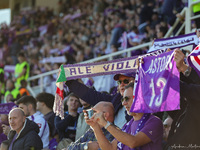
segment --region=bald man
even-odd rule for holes
[[[39,129],[38,125],[34,122],[29,120],[28,118],[27,120],[23,110],[20,108],[15,108],[11,110],[9,114],[9,123],[11,127],[11,130],[9,134],[9,138],[8,142],[9,150],[13,150],[11,149],[18,150],[28,150],[32,149],[36,150],[40,150],[44,147],[43,146],[41,139],[38,134],[39,133]]]
[[[68,148],[68,150],[81,150],[98,149],[99,147],[98,143],[96,139],[92,128],[89,128],[85,134],[76,141],[71,143]],[[97,103],[94,107],[94,109],[97,111],[93,113],[99,112],[103,112],[106,120],[110,122],[114,122],[114,108],[112,103],[110,102],[100,101],[102,102]],[[114,140],[113,139],[113,136],[102,127],[102,130],[106,138],[110,141]],[[84,112],[86,112],[85,110]]]

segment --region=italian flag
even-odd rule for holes
[[[60,69],[56,83],[57,88],[56,90],[55,99],[54,103],[53,110],[56,115],[56,116],[60,116],[62,120],[63,118],[64,120],[64,101],[63,103],[64,95],[64,84],[63,82],[67,81],[66,78],[64,68],[62,64],[60,67]]]

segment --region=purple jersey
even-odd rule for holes
[[[146,122],[144,126],[139,132],[142,132],[148,136],[151,140],[151,142],[140,147],[141,149],[142,150],[160,150],[162,149],[162,145],[163,129],[163,125],[161,120],[153,115],[152,114]],[[137,120],[132,122],[131,127],[128,133],[134,135],[136,128],[137,130],[138,125],[140,122],[140,120]],[[125,145],[123,148],[123,150],[132,150],[131,148]]]

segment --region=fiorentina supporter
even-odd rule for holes
[[[95,136],[94,132],[92,128],[89,128],[86,133],[77,140],[69,145],[68,150],[81,150],[98,149],[99,147],[97,140],[95,137]],[[106,102],[102,101],[98,103],[94,106],[96,112],[104,112],[105,118],[106,120],[112,122],[113,124],[114,118],[114,108],[111,102]],[[108,131],[101,126],[103,132],[102,132],[109,141],[112,141],[114,138]],[[84,115],[85,117],[86,110],[84,110]]]
[[[82,106],[82,109],[80,110],[78,110],[79,115],[77,123],[76,134],[75,140],[77,140],[83,135],[84,135],[85,132],[90,128],[88,124],[85,122],[83,110],[86,110],[91,108],[92,106],[84,101],[80,99],[80,102]]]
[[[42,148],[42,143],[41,139],[38,134],[39,132],[39,128],[36,123],[27,119],[23,110],[19,108],[15,108],[11,110],[9,114],[9,123],[11,127],[11,131],[9,132],[8,139],[10,140],[6,141],[5,141],[1,144],[5,144],[4,148],[7,144],[9,150],[23,150],[27,149],[41,150]]]
[[[200,83],[200,79],[197,73],[195,70],[184,62],[185,55],[183,54],[181,50],[177,49],[175,51],[174,58],[175,62],[176,60],[176,65],[178,69],[181,73],[180,84],[180,93],[181,97],[180,101],[181,109],[177,111],[168,112],[168,113],[173,120],[169,134],[168,138],[167,145],[165,145],[164,150],[169,150],[167,149],[172,148],[175,146],[191,147],[197,145],[195,146],[200,146],[199,136],[200,134],[200,130],[199,128],[200,124],[200,120],[198,115],[200,111],[199,110],[200,106],[199,97]]]
[[[58,116],[56,116],[54,120],[55,127],[58,133],[60,141],[58,144],[57,149],[60,150],[64,148],[73,141],[73,142],[75,141],[76,131],[77,122],[79,115],[77,111],[80,104],[79,97],[77,96],[73,93],[71,93],[68,97],[68,98],[66,103],[68,111],[66,111],[64,115],[64,119],[62,121],[61,118]]]
[[[47,122],[49,126],[50,131],[49,140],[49,149],[52,150],[56,149],[57,143],[56,141],[59,141],[58,134],[55,128],[54,122],[55,116],[54,112],[53,111],[53,106],[55,97],[52,94],[43,92],[44,93],[39,93],[36,97],[37,103],[37,107],[36,107],[38,111],[40,111],[44,116],[44,118]]]
[[[146,113],[138,113],[130,112],[131,107],[133,102],[133,91],[134,83],[132,82],[126,86],[125,87],[124,95],[122,100],[122,104],[126,109],[128,114],[133,117],[129,122],[125,124],[123,128],[121,130],[108,121],[105,120],[105,115],[101,112],[95,113],[91,119],[86,118],[86,122],[93,128],[99,145],[101,149],[123,150],[133,149],[152,150],[161,150],[162,148],[163,125],[161,120],[153,115]],[[102,126],[116,138],[110,143],[102,133],[100,126]],[[92,123],[90,122],[93,121]]]
[[[17,56],[18,56],[18,61],[20,62],[16,64],[15,71],[15,77],[12,79],[15,81],[15,85],[18,89],[21,85],[21,81],[24,80],[26,81],[28,79],[29,75],[30,67],[27,61],[26,60],[25,54],[23,52],[19,52]]]
[[[25,96],[21,97],[21,98],[17,100],[17,105],[22,109],[23,109],[25,114],[28,119],[33,121],[39,126],[40,132],[38,134],[40,137],[43,143],[43,148],[48,148],[49,144],[49,136],[50,132],[49,130],[49,126],[45,119],[44,119],[42,114],[38,111],[36,111],[36,99],[34,97],[30,96]]]
[[[82,84],[76,80],[72,80],[66,81],[66,85],[68,86],[69,90],[76,94],[77,95],[83,100],[88,103],[94,106],[95,105],[99,102],[102,101],[108,101],[113,103],[115,110],[115,115],[114,124],[118,126],[120,129],[128,120],[129,122],[130,118],[126,113],[126,112],[125,108],[122,106],[121,102],[121,99],[123,95],[125,89],[124,88],[128,83],[135,80],[135,72],[130,73],[117,74],[114,76],[114,80],[118,82],[118,85],[119,93],[114,94],[116,95],[111,95],[99,92],[91,88],[89,88],[83,84]]]

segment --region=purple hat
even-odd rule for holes
[[[129,72],[131,73],[126,73],[116,74],[114,77],[115,82],[116,81],[120,79],[118,78],[122,75],[129,77],[131,77],[135,78],[136,72]]]

